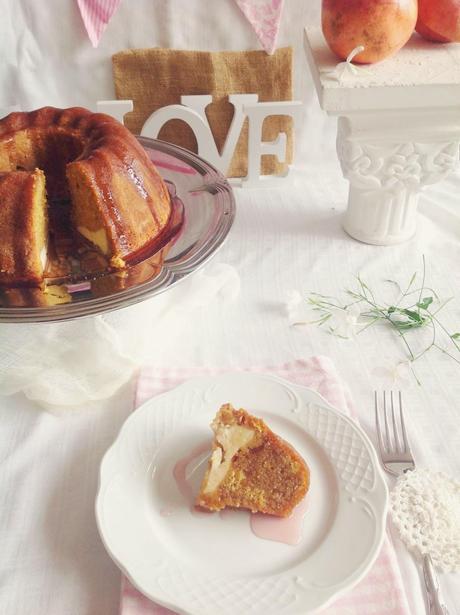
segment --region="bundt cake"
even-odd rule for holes
[[[200,507],[215,511],[228,507],[238,507],[282,517],[288,517],[294,508],[305,496],[309,487],[309,470],[304,460],[290,445],[272,432],[262,420],[251,415],[243,409],[236,410],[228,403],[221,407],[211,425],[215,435],[212,447],[212,452],[196,503]]]
[[[40,253],[43,245],[42,234],[34,232],[35,226],[30,221],[30,209],[20,196],[21,186],[27,184],[26,177],[42,177],[36,169],[41,169],[46,177],[46,190],[52,209],[58,212],[70,200],[70,222],[76,234],[97,247],[114,268],[123,268],[125,264],[157,243],[168,225],[171,215],[171,204],[166,186],[142,147],[131,133],[115,119],[105,114],[94,113],[82,108],[59,109],[47,107],[31,112],[15,112],[0,120],[0,172],[4,173],[0,188],[0,214],[2,222],[2,241],[0,245],[0,270],[6,270],[7,277],[1,273],[0,282],[23,281],[36,282],[42,278],[43,267],[27,265],[22,252],[15,247],[24,224],[32,229],[28,238],[33,254]],[[46,202],[42,199],[42,217],[46,222]],[[19,209],[26,209],[19,214]]]
[[[36,169],[30,172],[16,171],[4,173],[0,171],[0,282],[7,283],[37,283],[41,281],[46,263],[48,227],[48,221],[45,188],[45,177],[43,171]]]

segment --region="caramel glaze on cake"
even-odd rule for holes
[[[220,510],[226,507],[238,507],[282,517],[289,516],[296,505],[304,498],[309,486],[309,470],[304,460],[289,444],[272,432],[262,420],[251,415],[243,409],[236,410],[229,404],[225,404],[219,410],[211,426],[215,435],[212,453],[196,502],[198,506],[214,511]]]
[[[156,169],[135,137],[120,123],[108,115],[91,112],[82,108],[59,109],[47,107],[28,113],[22,112],[12,113],[0,121],[0,171],[11,173],[10,179],[0,187],[0,202],[10,199],[16,188],[12,188],[19,179],[18,170],[33,174],[37,168],[45,172],[47,196],[55,209],[70,199],[71,203],[70,218],[74,231],[96,246],[110,262],[111,267],[120,268],[155,243],[167,226],[171,216],[171,204],[167,189]],[[4,268],[5,252],[12,243],[2,235],[0,250],[0,269]],[[22,278],[19,271],[25,267],[18,252],[16,256],[17,279]],[[10,230],[10,236],[17,238],[19,230]],[[36,272],[28,280],[35,283],[37,277]],[[9,226],[5,218],[3,224]]]

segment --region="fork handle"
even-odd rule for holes
[[[449,615],[449,612],[440,595],[440,589],[438,580],[430,556],[427,555],[423,557],[423,574],[428,600],[428,611],[429,615]]]

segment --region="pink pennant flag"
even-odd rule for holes
[[[276,41],[280,25],[282,11],[284,0],[235,0],[241,10],[255,32],[262,46],[268,54],[272,54],[275,50],[276,46]]]
[[[81,15],[89,37],[93,47],[97,47],[101,37],[107,26],[110,20],[120,4],[121,0],[77,0]]]

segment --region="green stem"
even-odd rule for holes
[[[432,317],[434,316],[446,306],[453,298],[454,297],[450,297],[444,301],[434,312],[429,312]]]
[[[449,332],[439,320],[439,319],[432,315],[433,320],[437,323],[446,334],[449,338],[452,343],[459,352],[460,352],[460,348],[459,344],[457,344],[456,340],[453,338]]]
[[[371,326],[376,322],[381,319],[378,318],[380,317],[374,317],[373,319],[357,332],[357,334],[359,334],[361,333]]]
[[[412,373],[418,385],[421,386],[421,383],[417,376],[417,375],[411,363],[410,368]]]
[[[460,364],[460,360],[454,356],[446,350],[440,346],[436,344],[435,343],[434,347],[441,351],[441,352],[449,357],[459,364]]]
[[[413,293],[414,291],[409,292],[409,291],[413,284],[416,278],[416,274],[415,272],[412,276],[406,289],[401,295],[397,302],[396,301],[396,306],[398,306],[401,301],[408,295]]]
[[[422,283],[420,289],[419,298],[418,303],[420,303],[422,299],[423,291],[425,287],[426,269],[426,264],[425,257],[426,256],[422,255],[423,266]]]
[[[404,343],[407,349],[412,360],[414,360],[414,356],[413,352],[404,335],[395,325],[384,309],[379,306],[371,301],[366,297],[363,299],[376,310],[376,312],[380,314],[385,320],[389,322],[392,327],[400,336]]]
[[[431,349],[431,348],[437,344],[435,344],[436,338],[436,329],[435,325],[433,321],[430,321],[432,326],[432,340],[430,344],[422,351],[417,355],[415,357],[413,361],[415,361],[419,359]]]
[[[333,307],[333,308],[342,310],[345,308],[343,308],[339,305],[329,302],[323,300],[319,300],[317,301],[310,298],[309,298],[308,302],[312,305],[318,306],[322,308],[326,306]]]

